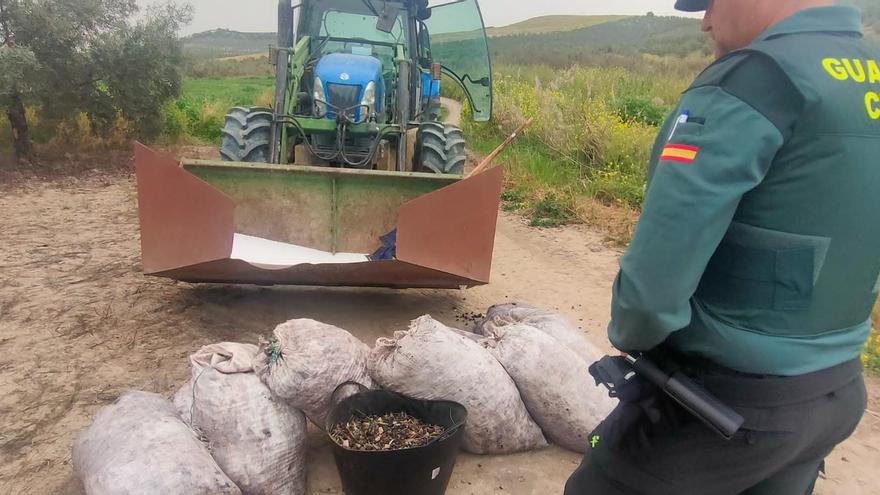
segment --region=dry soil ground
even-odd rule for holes
[[[551,230],[534,230],[524,225],[520,218],[505,214],[500,217],[492,285],[468,291],[389,290],[199,286],[145,277],[140,272],[135,183],[129,173],[87,173],[74,178],[20,181],[0,186],[0,494],[82,493],[72,472],[70,444],[98,410],[130,388],[171,395],[189,374],[187,356],[204,344],[227,340],[253,342],[289,318],[314,318],[348,329],[368,343],[406,327],[410,320],[427,312],[451,325],[464,325],[461,314],[484,311],[492,303],[522,300],[559,310],[573,319],[596,344],[607,346],[603,328],[608,317],[609,291],[620,252],[607,248],[598,235],[580,226]],[[554,447],[539,452],[495,457],[462,456],[448,494],[558,494],[579,456]],[[827,478],[821,481],[818,494],[880,494],[876,465],[880,467],[880,418],[868,413],[857,434],[830,457]],[[316,431],[312,435],[309,456],[310,494],[341,494],[328,443]],[[880,411],[877,382],[871,379],[871,408]]]

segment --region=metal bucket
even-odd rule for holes
[[[458,403],[446,401],[429,401],[413,399],[391,392],[378,390],[358,393],[339,402],[330,412],[327,422],[327,432],[331,431],[334,426],[346,423],[354,417],[380,415],[403,412],[426,423],[438,425],[445,428],[444,435],[426,446],[402,450],[379,452],[358,451],[344,448],[331,439],[335,459],[342,483],[343,491],[346,495],[443,495],[450,480],[463,436],[467,413],[465,407]]]
[[[143,266],[145,274],[189,282],[412,288],[455,288],[482,285],[489,282],[498,210],[503,178],[500,167],[469,177],[403,172],[189,160],[180,161],[137,144],[135,150]],[[392,231],[396,234],[394,259],[375,259],[370,255],[383,246],[382,238]]]

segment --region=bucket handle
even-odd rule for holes
[[[340,390],[344,387],[351,385],[357,386],[360,392],[370,391],[370,388],[364,385],[357,381],[349,380],[338,385],[331,394],[330,399],[331,404],[337,404],[337,396]],[[328,432],[331,430],[326,423],[323,427],[324,431]],[[329,423],[329,416],[327,420]]]
[[[342,388],[348,386],[353,385],[358,387],[360,393],[371,390],[370,388],[356,381],[350,380],[345,382],[341,383],[335,388],[330,397],[331,404],[335,404],[337,401],[337,395]]]
[[[439,437],[433,440],[429,445],[439,442],[444,441],[451,437],[459,431],[466,423],[466,421],[460,421],[455,423],[451,426],[445,429],[444,433]]]

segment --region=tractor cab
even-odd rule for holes
[[[297,41],[308,36],[312,53],[319,58],[313,95],[319,110],[326,110],[327,89],[316,83],[341,76],[351,76],[350,68],[373,66],[375,62],[363,57],[371,57],[381,64],[381,77],[358,81],[347,80],[331,84],[350,86],[344,93],[352,99],[358,86],[362,99],[355,102],[343,100],[339,104],[348,105],[375,101],[374,86],[390,97],[395,93],[399,69],[395,60],[406,58],[411,61],[416,77],[413,81],[416,91],[411,95],[415,116],[424,116],[431,120],[439,119],[439,95],[440,73],[445,72],[450,79],[461,85],[476,110],[475,116],[478,121],[487,121],[491,113],[491,68],[481,14],[476,0],[462,0],[431,7],[425,2],[411,2],[409,10],[405,3],[361,0],[332,0],[302,5],[296,36]],[[377,110],[394,107],[394,100],[385,102],[379,97],[370,107]],[[384,115],[377,111],[377,121],[382,122]],[[374,116],[369,113],[362,119],[369,120]],[[331,60],[323,59],[332,54]]]
[[[382,18],[376,16],[369,3],[358,0],[332,0],[303,7],[297,32],[298,41],[307,37],[315,68],[307,67],[304,72],[307,78],[312,71],[315,79],[302,81],[305,85],[311,83],[312,106],[315,117],[335,120],[340,112],[348,112],[352,122],[370,122],[386,124],[393,118],[385,111],[394,108],[394,101],[386,101],[386,95],[393,96],[397,78],[396,58],[413,50],[412,41],[407,28],[408,20],[406,11],[383,6]]]
[[[234,108],[223,132],[222,158],[240,162],[262,162],[394,171],[409,171],[462,175],[466,156],[464,135],[458,127],[440,122],[440,80],[443,73],[450,82],[460,85],[467,96],[475,121],[487,121],[492,115],[492,75],[484,26],[477,0],[459,0],[432,6],[427,0],[306,0],[294,7],[286,0],[279,2],[279,46],[274,55],[277,77],[274,109]]]

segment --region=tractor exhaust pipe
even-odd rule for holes
[[[275,62],[276,72],[276,80],[273,109],[274,117],[272,132],[273,136],[271,151],[271,163],[280,163],[281,148],[282,125],[279,121],[284,114],[285,108],[285,97],[288,85],[290,53],[294,43],[294,12],[291,0],[278,0],[278,25],[276,58]]]
[[[411,100],[411,95],[409,89],[411,70],[410,61],[404,58],[397,59],[398,69],[397,112],[397,121],[400,126],[401,131],[398,145],[396,171],[405,171],[408,152],[407,145],[407,134],[411,110],[410,104]]]

